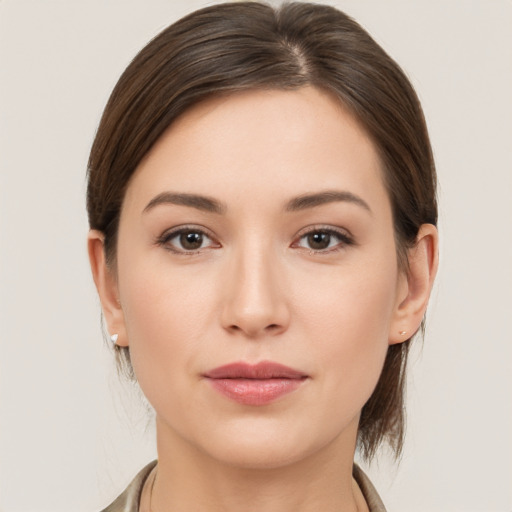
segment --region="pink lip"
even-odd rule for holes
[[[214,389],[234,401],[247,405],[263,405],[271,402],[297,389],[309,375],[278,363],[264,361],[254,365],[243,362],[233,363],[216,368],[206,373],[204,377],[208,379]]]

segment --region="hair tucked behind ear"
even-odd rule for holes
[[[424,223],[437,224],[435,167],[423,114],[417,97],[410,83],[399,67],[354,20],[331,6],[292,2],[275,9],[266,4],[257,2],[237,2],[214,5],[192,13],[167,28],[150,42],[135,58],[120,78],[107,104],[92,147],[88,167],[87,205],[90,227],[102,231],[105,237],[105,249],[109,267],[115,272],[117,230],[122,203],[130,178],[141,160],[172,122],[192,106],[204,99],[250,89],[296,89],[309,84],[330,93],[348,108],[370,135],[380,154],[386,186],[392,205],[398,261],[403,270],[407,266],[406,249],[414,244],[420,226]],[[359,445],[364,456],[371,458],[382,441],[388,441],[398,455],[403,444],[405,369],[410,341],[389,347],[381,377],[373,394],[363,409],[360,423]],[[120,362],[133,378],[128,349],[120,349]]]

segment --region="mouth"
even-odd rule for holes
[[[243,362],[233,363],[216,368],[203,375],[216,391],[228,398],[242,404],[255,406],[268,404],[298,389],[309,376],[305,373],[277,363],[266,361],[253,365]]]

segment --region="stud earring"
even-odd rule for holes
[[[110,338],[113,344],[117,344],[116,343],[118,339],[118,334],[114,334],[110,336]]]
[[[403,331],[399,331],[399,335],[403,336],[404,335],[406,334],[406,331],[402,330]]]

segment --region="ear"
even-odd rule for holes
[[[424,316],[438,267],[438,250],[439,240],[437,228],[431,224],[423,224],[419,230],[414,247],[408,250],[408,268],[404,270],[399,279],[397,290],[397,296],[394,314],[390,327],[389,338],[389,345],[403,342],[411,338],[419,329]]]
[[[109,333],[118,335],[116,345],[121,346],[128,346],[123,312],[120,304],[116,277],[111,269],[107,266],[104,247],[104,236],[102,232],[95,230],[90,230],[87,241],[89,258],[93,277],[99,296],[105,320]]]

